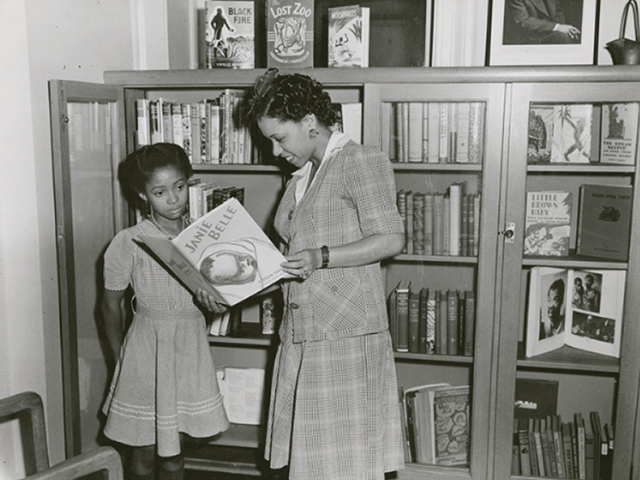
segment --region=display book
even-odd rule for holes
[[[485,128],[485,114],[486,106],[484,102],[394,102],[391,106],[391,128],[392,134],[389,145],[383,145],[383,150],[388,153],[391,161],[401,163],[458,163],[481,164],[483,160]]]
[[[469,466],[469,432],[471,403],[469,386],[453,386],[447,383],[438,383],[413,387],[402,390],[401,410],[404,430],[405,450],[405,461],[426,464],[435,464],[443,466]]]
[[[571,237],[571,226],[573,210],[573,196],[572,192],[552,191],[528,191],[526,198],[524,255],[557,256],[568,256]]]
[[[575,412],[571,419],[563,419],[557,412],[559,388],[560,382],[556,380],[518,377],[516,381],[514,412],[514,436],[512,448],[512,475],[528,475],[546,478],[581,478],[599,480],[611,480],[613,437],[613,430],[610,424],[603,424],[597,411],[590,412],[587,419],[582,412]]]
[[[260,159],[254,148],[250,132],[238,119],[239,106],[245,91],[227,88],[215,98],[203,99],[197,102],[178,102],[160,98],[154,100],[145,98],[136,100],[136,148],[161,142],[173,143],[182,147],[193,164],[243,164],[258,163]]]
[[[481,193],[466,193],[466,181],[459,181],[451,184],[445,191],[425,192],[408,191],[403,189],[397,192],[397,206],[405,228],[405,244],[402,253],[413,255],[459,256],[477,256],[479,247],[480,213]]]
[[[294,67],[298,68],[305,67],[313,67],[314,51],[314,0],[267,0],[266,4],[267,46],[267,67]]]
[[[476,305],[475,292],[471,290],[457,290],[453,289],[443,290],[425,287],[417,289],[407,281],[401,281],[390,293],[388,299],[388,307],[391,336],[394,350],[400,352],[446,355],[473,356],[474,346]]]
[[[281,279],[290,277],[279,264],[286,261],[284,257],[236,198],[231,198],[201,217],[186,228],[174,239],[144,235],[139,238],[140,244],[147,247],[161,262],[166,268],[192,292],[202,289],[211,295],[219,302],[229,306],[233,306],[263,290]]]
[[[369,67],[370,8],[357,5],[349,5],[347,6],[333,7],[328,9],[328,67]]]
[[[529,164],[561,163],[593,163],[627,165],[634,165],[637,145],[639,103],[569,104],[533,103],[529,109],[528,149],[527,156]]]
[[[265,424],[265,397],[266,373],[265,369],[255,368],[243,368],[224,366],[216,370],[220,391],[223,398],[223,402],[229,421],[234,424],[255,425]]]
[[[205,0],[205,34],[206,68],[242,68],[246,69],[255,67],[255,6],[253,1]]]

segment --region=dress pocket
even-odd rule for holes
[[[342,332],[365,327],[367,323],[366,293],[362,287],[358,277],[350,277],[348,278],[337,278],[312,285],[310,291],[310,296],[314,317],[314,331],[330,333],[335,332]]]

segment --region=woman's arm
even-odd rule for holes
[[[122,301],[125,295],[125,290],[119,291],[105,290],[101,304],[101,311],[103,316],[105,332],[115,360],[119,359],[120,350],[122,346],[124,335]]]

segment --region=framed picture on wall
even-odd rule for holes
[[[492,0],[491,23],[487,64],[492,66],[501,65],[594,65],[595,61],[595,41],[597,29],[597,8],[598,0]]]

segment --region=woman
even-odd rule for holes
[[[279,333],[281,340],[274,367],[265,456],[274,470],[288,466],[290,479],[383,479],[385,473],[403,468],[403,453],[395,367],[389,331],[380,261],[401,251],[404,241],[403,225],[395,203],[394,175],[388,160],[377,148],[361,146],[332,128],[337,119],[330,97],[316,80],[300,74],[281,75],[270,69],[257,81],[249,106],[249,118],[272,143],[274,156],[283,158],[298,169],[288,183],[275,216],[275,227],[282,239],[286,259],[282,269],[298,278],[283,283],[284,313]]]

